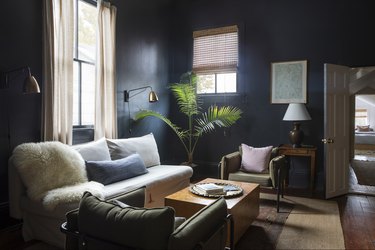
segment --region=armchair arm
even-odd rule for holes
[[[78,225],[78,208],[67,213],[66,216],[67,222],[63,223],[60,228],[61,232],[66,233],[66,238],[65,249],[70,250],[78,250],[80,245],[79,240],[80,242],[80,237]],[[138,207],[143,207],[145,199],[145,187],[141,187],[134,190],[131,190],[119,196],[113,197],[108,200],[118,200],[131,206]]]
[[[235,172],[239,170],[241,166],[241,156],[240,152],[237,151],[223,156],[220,162],[220,167],[221,179],[225,179],[226,180],[228,179],[229,173]]]
[[[279,187],[278,186],[278,181],[279,179],[282,183],[284,181],[288,173],[288,167],[286,163],[286,160],[285,155],[279,155],[281,156],[277,156],[272,159],[271,160],[269,164],[269,169],[270,175],[272,182],[272,186],[275,188]],[[277,175],[280,174],[280,176]]]

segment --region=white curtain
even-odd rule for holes
[[[98,29],[97,40],[96,83],[95,106],[95,139],[98,139],[104,136],[107,138],[117,138],[117,118],[116,95],[115,48],[116,12],[116,7],[107,2],[100,0],[98,0]]]
[[[72,58],[73,54],[74,6],[74,0],[44,0],[43,37],[44,44],[43,49],[43,110],[42,139],[46,141],[55,140],[68,144],[72,144],[72,124],[73,102],[73,62]]]

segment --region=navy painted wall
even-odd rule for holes
[[[244,111],[243,118],[225,135],[222,130],[205,137],[201,142],[195,157],[196,161],[218,162],[223,154],[235,151],[241,142],[256,146],[275,145],[288,142],[287,134],[293,124],[281,121],[288,104],[270,104],[270,62],[308,60],[307,107],[312,117],[312,121],[303,122],[302,127],[305,133],[304,143],[318,146],[318,168],[320,179],[319,187],[322,188],[323,158],[323,147],[321,140],[324,135],[324,63],[340,64],[354,67],[375,65],[375,38],[371,34],[375,27],[375,1],[344,1],[340,0],[330,1],[306,1],[286,0],[282,1],[272,0],[267,1],[259,0],[216,0],[194,1],[174,1],[173,34],[175,41],[171,57],[170,76],[174,82],[182,72],[191,69],[192,30],[237,24],[240,29],[240,50],[238,84],[239,96],[224,96],[204,98],[207,106],[213,103],[236,105]]]
[[[161,124],[154,124],[149,122],[145,122],[140,124],[134,124],[133,118],[135,113],[141,109],[152,109],[164,114],[168,114],[169,110],[169,92],[167,88],[168,81],[169,23],[169,10],[168,1],[163,0],[147,2],[143,1],[125,1],[120,0],[112,2],[118,8],[117,17],[117,36],[116,40],[117,74],[117,81],[118,87],[117,91],[118,119],[118,134],[119,138],[123,138],[139,136],[152,132],[159,146],[159,151],[162,162],[168,158],[167,152],[168,148],[163,146],[166,142],[167,128]],[[148,97],[149,89],[135,96],[127,103],[124,102],[123,91],[136,88],[150,85],[158,95],[160,102],[152,103],[148,103]],[[132,95],[139,91],[131,92]]]
[[[42,0],[14,0],[0,2],[0,71],[4,72],[26,66],[30,66],[32,73],[42,86],[42,17],[41,13],[42,5]],[[8,195],[7,162],[11,151],[14,147],[23,142],[36,141],[40,141],[41,107],[41,95],[22,95],[22,86],[25,75],[14,73],[8,89],[0,90],[0,178],[0,204],[8,202]],[[8,138],[8,133],[10,137],[10,144]],[[8,121],[10,130],[8,130]]]

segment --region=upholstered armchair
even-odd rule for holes
[[[279,206],[280,194],[283,198],[285,180],[288,173],[288,166],[284,155],[278,155],[278,148],[276,147],[272,148],[269,156],[264,164],[265,165],[263,171],[261,171],[262,167],[255,166],[253,170],[246,169],[244,166],[243,154],[248,152],[243,151],[249,146],[243,144],[239,147],[239,151],[234,152],[223,156],[219,164],[220,170],[221,179],[244,182],[256,183],[263,187],[267,187],[272,188],[277,190],[277,212],[279,212]],[[246,156],[247,160],[252,156],[256,156],[249,154]],[[264,163],[261,161],[257,161],[259,162]]]
[[[218,199],[195,214],[190,218],[186,220],[176,220],[174,209],[170,207],[150,208],[143,208],[138,197],[142,194],[142,190],[137,190],[119,198],[121,202],[115,200],[103,201],[87,192],[81,200],[79,208],[67,214],[67,221],[61,227],[61,231],[67,235],[66,249],[70,250],[83,249],[91,250],[96,249],[156,249],[164,250],[167,249],[174,250],[187,249],[226,249],[228,230],[228,225],[233,228],[231,217],[227,211],[227,206],[224,198]],[[230,245],[232,245],[233,240],[230,240]]]

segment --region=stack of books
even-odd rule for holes
[[[195,185],[196,190],[200,192],[201,193],[208,195],[225,195],[226,193],[226,192],[223,187],[223,186],[218,185],[213,183],[207,183],[203,184],[199,184]]]

